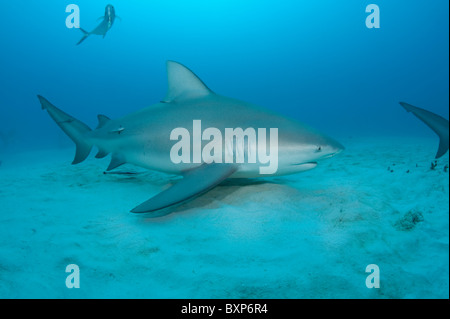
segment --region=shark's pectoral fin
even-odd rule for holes
[[[174,205],[193,198],[211,189],[230,176],[236,171],[237,166],[233,164],[205,164],[186,173],[184,178],[169,188],[156,195],[145,202],[134,208],[131,212],[136,213],[143,213],[155,211]]]

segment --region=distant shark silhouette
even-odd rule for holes
[[[84,35],[77,44],[78,45],[83,42],[86,38],[92,34],[101,35],[103,35],[103,39],[106,35],[106,34],[112,26],[114,22],[116,17],[119,18],[119,17],[115,15],[115,10],[113,6],[109,4],[105,7],[105,12],[104,16],[99,18],[99,19],[103,19],[101,23],[93,30],[90,32],[88,32],[80,27],[79,29],[84,33]]]
[[[104,115],[98,115],[98,127],[93,131],[85,124],[57,108],[40,95],[38,97],[42,106],[60,127],[76,143],[76,154],[72,164],[80,163],[88,156],[93,146],[98,148],[97,159],[113,153],[107,172],[125,163],[129,163],[149,169],[183,175],[183,179],[132,210],[135,213],[153,212],[183,202],[208,191],[229,177],[250,178],[268,176],[260,173],[259,163],[234,163],[215,161],[208,163],[202,160],[197,163],[186,162],[174,163],[169,155],[175,142],[171,139],[174,128],[189,128],[190,137],[194,134],[193,121],[200,118],[205,127],[217,128],[220,132],[226,132],[227,128],[278,128],[277,173],[270,176],[292,174],[311,169],[317,165],[317,160],[331,157],[343,150],[343,146],[336,141],[294,120],[283,117],[276,113],[245,102],[215,94],[190,70],[177,62],[167,61],[168,93],[163,101],[113,121]],[[239,151],[238,142],[230,142],[237,147],[225,148],[224,153],[236,158]],[[190,143],[187,150],[194,156],[199,155],[194,143]],[[252,149],[248,147],[249,154]],[[162,216],[158,214],[151,217]]]
[[[439,146],[435,159],[442,157],[449,149],[449,121],[446,119],[436,114],[426,110],[409,104],[404,102],[398,102],[409,112],[411,112],[428,126],[438,135],[440,139]]]

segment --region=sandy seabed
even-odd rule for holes
[[[123,165],[118,171],[140,173],[133,175],[103,175],[109,159],[97,160],[91,157],[81,164],[71,165],[74,149],[36,151],[1,155],[0,178],[0,298],[449,298],[449,174],[443,170],[448,163],[448,154],[438,160],[435,170],[430,168],[437,148],[437,139],[425,138],[351,138],[341,140],[346,147],[345,151],[334,158],[325,160],[311,171],[285,177],[251,180],[230,180],[202,196],[175,208],[172,214],[157,218],[129,213],[131,209],[176,181],[179,177]],[[65,267],[74,263],[80,268],[80,288],[67,289]],[[366,267],[374,263],[380,268],[380,288],[366,288]]]

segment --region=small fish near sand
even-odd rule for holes
[[[117,18],[121,19],[119,17],[115,15],[115,11],[114,6],[108,4],[105,9],[105,13],[104,16],[103,16],[98,19],[103,19],[102,21],[96,28],[89,32],[81,28],[79,28],[83,33],[84,34],[77,44],[78,45],[82,43],[86,38],[93,34],[96,35],[102,35],[104,39],[106,35],[106,34],[111,28],[116,18]]]

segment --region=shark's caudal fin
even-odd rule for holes
[[[449,149],[449,121],[446,119],[436,114],[421,108],[408,104],[409,103],[399,102],[407,111],[412,113],[422,121],[428,126],[439,136],[440,140],[439,147],[435,158],[439,158],[445,154]]]
[[[76,146],[76,154],[72,164],[76,164],[81,162],[86,159],[90,152],[92,148],[92,144],[87,141],[86,134],[90,132],[91,130],[87,125],[78,120],[59,109],[43,97],[39,95],[37,95],[43,109],[47,110],[48,113],[63,131],[75,142]]]
[[[85,30],[81,28],[78,29],[83,32],[84,35],[83,36],[79,41],[77,44],[78,45],[82,43],[90,34],[90,33]]]

